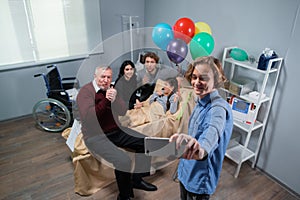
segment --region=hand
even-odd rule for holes
[[[176,143],[176,149],[179,149],[182,144],[186,144],[186,146],[183,154],[180,158],[191,159],[199,160],[203,159],[205,152],[206,151],[202,148],[201,147],[198,141],[194,138],[186,134],[180,133],[182,134],[175,133],[177,134],[172,135],[169,140],[171,142],[175,141]]]
[[[176,104],[177,100],[178,102],[180,98],[179,94],[181,93],[176,92],[174,96],[174,101]]]
[[[143,85],[149,83],[149,77],[146,75],[145,74],[142,80]]]
[[[158,96],[160,96],[164,95],[164,94],[163,90],[160,90],[156,92]]]
[[[139,108],[143,107],[143,103],[141,102],[137,99],[136,98],[136,102],[134,106],[135,109],[139,109]]]
[[[109,101],[114,102],[116,98],[117,93],[116,89],[115,89],[112,87],[110,88],[106,91],[106,97]]]

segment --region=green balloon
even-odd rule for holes
[[[233,48],[232,50],[231,48],[229,55],[234,59],[239,61],[243,61],[248,60],[248,56],[246,52],[247,51],[245,51],[242,49],[237,48]]]
[[[207,56],[211,54],[214,48],[214,40],[212,36],[208,33],[204,32],[200,32],[194,36],[190,42],[190,52],[193,59],[194,60],[198,57]]]

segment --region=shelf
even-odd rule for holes
[[[251,63],[248,61],[239,61],[235,60],[232,58],[227,58],[223,61],[227,62],[232,63],[232,64],[240,66],[244,68],[249,69],[253,71],[260,72],[258,73],[266,74],[267,72],[267,70],[263,70],[257,69],[257,63]],[[269,73],[277,72],[277,68],[272,68]]]
[[[270,101],[270,97],[266,96],[259,101],[257,100],[259,99],[255,99],[249,96],[249,94],[242,95],[240,96],[233,93],[227,89],[223,88],[219,88],[222,90],[226,92],[226,93],[230,93],[232,95],[239,97],[239,98],[247,101],[253,103],[257,104],[266,102]]]
[[[255,156],[255,153],[250,150],[246,148],[242,145],[237,143],[238,144],[234,145],[230,148],[228,148],[225,155],[236,163],[238,164],[245,161],[250,159]]]
[[[248,95],[250,94],[246,94],[244,95],[239,96],[240,98],[245,100],[249,102],[252,102],[256,104],[262,103],[270,101],[270,97],[267,96],[263,97],[259,102],[258,99],[253,98]]]
[[[283,58],[276,58],[270,59],[267,65],[267,69],[265,70],[258,69],[258,63],[256,62],[252,63],[248,61],[239,61],[230,57],[230,50],[237,47],[229,47],[224,49],[222,64],[225,73],[229,82],[233,80],[233,78],[244,77],[250,76],[258,85],[259,98],[250,97],[249,93],[242,95],[235,94],[227,89],[222,88],[221,91],[225,91],[223,95],[230,100],[233,96],[250,103],[256,104],[256,108],[250,112],[249,111],[247,105],[241,101],[239,109],[235,109],[234,116],[234,126],[242,131],[240,132],[245,132],[244,142],[239,142],[231,140],[226,152],[226,156],[238,164],[234,177],[237,178],[241,167],[242,163],[253,158],[253,167],[257,161],[259,150],[262,143],[264,132],[269,115],[274,95],[277,85],[279,74],[282,66]],[[252,152],[248,147],[254,132],[259,139],[251,146]],[[240,120],[242,119],[252,119],[255,118],[254,123],[250,124]],[[233,101],[232,103],[237,103],[237,101]],[[237,107],[237,104],[233,105]],[[273,68],[271,67],[275,64]]]
[[[239,128],[243,130],[244,131],[248,132],[251,129],[253,131],[262,127],[263,125],[262,123],[256,120],[252,129],[251,128],[251,124],[248,124],[244,122],[240,121],[234,119],[234,125]]]

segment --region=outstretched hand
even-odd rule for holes
[[[177,134],[172,135],[169,140],[171,142],[175,141],[176,143],[176,149],[179,149],[181,145],[186,144],[184,152],[181,158],[189,159],[202,160],[205,154],[205,150],[202,148],[201,147],[198,141],[194,138],[186,134],[180,133],[182,134],[175,133]]]

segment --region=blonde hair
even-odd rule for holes
[[[200,57],[195,59],[194,62],[189,65],[188,69],[185,74],[185,78],[190,82],[191,82],[191,78],[194,70],[197,65],[206,65],[210,67],[212,69],[214,77],[214,88],[219,88],[223,86],[225,81],[227,80],[224,74],[221,63],[218,59],[212,56],[203,56],[205,57]]]

